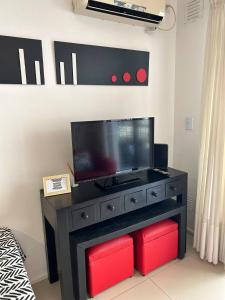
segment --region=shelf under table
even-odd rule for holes
[[[90,247],[94,244],[98,243],[98,240],[108,240],[108,234],[112,238],[120,235],[129,233],[164,219],[173,217],[177,215],[186,210],[186,206],[183,206],[173,199],[168,199],[159,203],[148,206],[108,220],[95,224],[75,232],[70,235],[72,242],[81,245],[86,248]]]
[[[73,273],[75,298],[78,300],[83,300],[87,299],[86,274],[86,264],[85,253],[86,249],[90,247],[123,235],[127,234],[155,223],[166,219],[171,218],[178,223],[178,256],[181,260],[185,256],[186,248],[186,206],[182,205],[174,199],[168,199],[159,203],[148,206],[102,222],[96,224],[77,231],[70,234]]]

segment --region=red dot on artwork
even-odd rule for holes
[[[140,68],[140,70],[139,68],[136,74],[136,78],[138,82],[143,83],[146,81],[147,77],[147,73],[145,69],[144,68]]]
[[[111,79],[114,84],[117,80],[117,76],[116,75],[112,75]]]
[[[126,72],[123,74],[123,78],[124,82],[130,82],[131,78],[131,74],[128,72]]]

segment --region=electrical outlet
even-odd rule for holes
[[[185,122],[185,130],[189,131],[193,130],[194,124],[194,118],[192,117],[186,117]]]

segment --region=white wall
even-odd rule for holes
[[[0,2],[0,34],[5,35],[42,39],[46,86],[28,86],[0,85],[0,164],[1,168],[0,175],[1,188],[0,193],[0,224],[12,228],[23,247],[28,257],[26,264],[30,277],[33,282],[46,276],[46,268],[39,191],[42,186],[42,176],[57,174],[67,172],[66,165],[67,161],[72,161],[72,157],[70,133],[70,121],[150,116],[156,117],[156,141],[170,144],[170,159],[172,163],[173,132],[174,83],[175,77],[175,46],[176,32],[157,32],[151,35],[144,34],[144,29],[75,15],[72,11],[71,0],[8,0]],[[132,87],[56,86],[55,79],[53,45],[54,40],[101,45],[151,51],[150,70],[150,82],[148,87]],[[170,2],[176,4],[176,0]]]
[[[178,17],[177,30],[176,53],[175,107],[174,112],[175,117],[174,124],[174,167],[187,171],[189,175],[188,204],[188,226],[192,231],[194,227],[194,221],[198,168],[198,154],[200,138],[200,126],[201,104],[201,95],[205,45],[208,14],[208,0],[205,0],[205,6],[203,18],[199,19],[192,23],[184,24],[183,11],[184,13],[184,0],[180,0],[178,3]],[[194,117],[194,131],[185,131],[185,117]]]

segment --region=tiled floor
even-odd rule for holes
[[[158,269],[145,277],[144,277],[135,272],[135,276],[120,283],[114,287],[100,294],[93,299],[100,300],[166,300],[170,299],[177,300],[225,300],[225,271],[222,264],[215,266],[201,260],[192,248],[192,237],[188,236],[188,244],[186,257],[182,260],[176,260]],[[61,300],[59,284],[58,283],[51,285],[45,280],[33,286],[37,299],[38,300]]]

